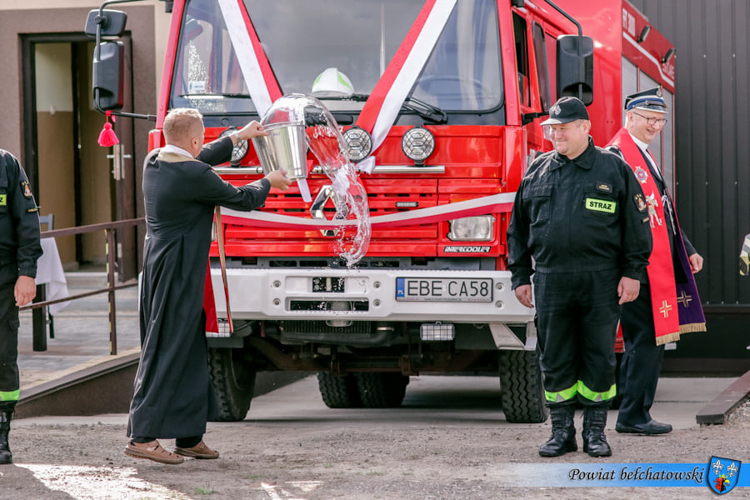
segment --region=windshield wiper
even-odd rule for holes
[[[402,104],[401,109],[410,111],[417,114],[421,117],[437,124],[447,123],[448,119],[448,115],[441,109],[425,102],[414,97],[407,97]],[[324,100],[349,100],[359,102],[364,102],[369,98],[369,94],[349,94],[351,95],[323,97]]]
[[[423,118],[431,121],[437,124],[447,123],[448,119],[448,115],[440,108],[432,105],[413,97],[407,97],[402,105],[402,110],[404,108],[416,113]]]

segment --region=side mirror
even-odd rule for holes
[[[120,11],[103,9],[101,17],[98,8],[89,12],[84,30],[86,34],[93,37],[97,37],[97,28],[101,26],[101,31],[100,36],[120,37],[124,33],[127,20],[127,13]]]
[[[124,106],[123,83],[124,59],[124,46],[122,42],[102,42],[94,52],[92,83],[95,109],[101,112],[120,109]]]
[[[557,97],[570,96],[579,98],[587,106],[593,102],[593,73],[594,53],[593,40],[589,37],[574,35],[563,35],[557,38]]]

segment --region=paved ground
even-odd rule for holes
[[[713,495],[707,488],[674,488],[670,490],[569,488],[510,489],[517,477],[543,477],[551,472],[531,464],[539,461],[535,448],[549,435],[549,425],[508,425],[501,416],[495,377],[415,377],[408,388],[404,408],[377,413],[354,410],[329,410],[321,402],[314,376],[256,398],[245,422],[209,425],[208,438],[223,452],[223,460],[189,464],[190,473],[121,456],[127,415],[114,414],[91,417],[39,417],[14,420],[12,441],[19,463],[0,471],[0,498],[90,499],[201,498],[315,499],[426,498],[454,499],[477,498],[644,498],[706,498]],[[700,427],[694,416],[736,378],[663,378],[657,394],[653,417],[674,424],[675,433],[659,438],[634,438],[612,432],[616,412],[609,412],[608,433],[617,454],[606,462],[702,463],[712,454],[737,458],[747,449],[747,425]],[[110,359],[106,294],[72,303],[55,317],[56,339],[49,339],[47,352],[32,352],[31,312],[22,313],[20,359],[22,390]],[[134,288],[117,292],[119,355],[137,352],[139,343],[136,292]],[[70,279],[72,294],[105,286],[101,274]],[[595,467],[603,465],[579,452],[558,461],[560,466],[583,462]],[[745,498],[750,492],[733,491],[733,497]]]

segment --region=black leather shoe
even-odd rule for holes
[[[642,424],[632,425],[625,425],[617,422],[615,429],[618,433],[629,433],[649,435],[665,434],[671,432],[673,428],[670,424],[661,423],[652,419],[648,422]]]

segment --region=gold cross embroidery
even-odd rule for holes
[[[669,312],[672,308],[672,306],[668,304],[669,303],[665,300],[664,300],[661,309],[660,307],[660,312],[664,315],[665,319],[667,316],[668,318]]]
[[[684,290],[682,290],[680,295],[677,299],[678,303],[681,303],[685,308],[689,307],[689,303],[693,300],[691,295],[686,294]]]

